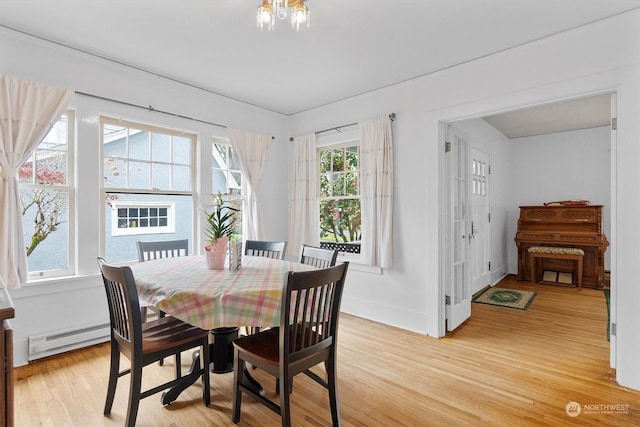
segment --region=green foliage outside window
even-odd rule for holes
[[[356,145],[339,148],[331,148],[320,152],[320,240],[344,243],[349,242],[361,241],[360,173],[359,168],[359,147]]]

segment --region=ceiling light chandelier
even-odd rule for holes
[[[291,17],[291,23],[292,27],[299,31],[300,25],[306,23],[309,28],[309,10],[305,3],[306,0],[263,0],[263,3],[257,9],[257,16],[256,20],[257,26],[261,31],[265,27],[270,31],[275,28],[275,20],[276,16],[281,20],[285,20],[289,14]]]

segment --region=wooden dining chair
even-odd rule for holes
[[[142,262],[154,259],[175,257],[188,255],[188,239],[182,239],[180,240],[150,241],[137,241],[136,244],[137,245],[138,261]]]
[[[138,258],[138,262],[143,262],[156,259],[165,258],[169,258],[179,256],[188,256],[188,239],[182,239],[180,240],[150,241],[137,241],[136,243]],[[148,310],[155,312],[158,317],[164,317],[165,313],[158,309],[148,301],[140,300],[140,306],[143,322],[146,322]]]
[[[338,323],[341,300],[348,266],[346,262],[339,265],[325,269],[302,272],[289,272],[285,280],[281,306],[280,324],[278,328],[274,328],[240,338],[234,341],[234,385],[232,421],[237,424],[240,420],[242,392],[246,393],[281,415],[283,427],[291,426],[290,407],[290,396],[292,380],[298,373],[305,373],[328,390],[333,426],[340,426],[336,369],[337,339]],[[280,392],[279,405],[262,394],[243,384],[244,369],[247,362],[276,377],[278,381]],[[328,377],[326,381],[318,376],[310,373],[307,369],[324,362]]]
[[[110,370],[104,415],[108,415],[112,409],[118,378],[130,373],[130,386],[128,406],[125,425],[130,427],[135,425],[140,400],[178,384],[181,378],[180,353],[193,348],[199,348],[203,363],[199,370],[202,378],[203,402],[206,407],[210,404],[209,353],[208,332],[170,316],[142,323],[137,290],[132,272],[129,267],[120,267],[107,264],[103,258],[98,258],[107,297],[110,318],[111,332]],[[172,355],[176,355],[176,379],[143,391],[141,385],[143,367]],[[120,358],[121,354],[130,360],[130,368],[120,371]]]
[[[301,253],[301,263],[314,266],[320,268],[325,268],[335,266],[338,254],[338,250],[325,249],[304,244],[303,243]]]
[[[280,242],[268,241],[246,240],[245,243],[245,255],[266,257],[283,260],[285,259],[287,242],[286,241]]]
[[[245,240],[245,255],[251,256],[266,257],[275,259],[284,260],[286,255],[287,241],[282,241],[280,242],[272,241]],[[246,333],[249,334],[254,334],[260,331],[260,327],[255,326],[253,327],[245,327]]]

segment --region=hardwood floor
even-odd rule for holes
[[[341,316],[338,366],[340,407],[343,426],[538,426],[635,426],[640,425],[640,392],[616,385],[614,369],[609,368],[609,344],[606,338],[606,305],[602,291],[516,282],[511,276],[499,284],[503,287],[534,290],[539,293],[530,308],[525,311],[472,303],[472,317],[455,332],[442,339],[428,337],[347,315]],[[38,361],[17,371],[25,377],[15,382],[16,426],[120,426],[125,421],[128,377],[121,379],[110,418],[102,416],[108,371],[108,344],[103,344]],[[142,400],[137,426],[178,426],[231,425],[231,374],[212,375],[212,404],[205,408],[201,402],[200,382],[191,387],[173,404],[163,408],[158,394]],[[326,391],[304,375],[297,377],[291,399],[293,426],[330,426],[330,416]],[[277,426],[280,422],[278,415],[244,395],[240,426]],[[168,359],[163,367],[155,365],[145,368],[144,379],[148,384],[173,374],[173,363]],[[255,369],[255,377],[266,385],[268,394],[275,396],[273,379]],[[567,416],[566,405],[573,401],[580,404],[582,412],[575,418]],[[190,356],[183,355],[184,370],[188,367]],[[618,414],[609,405],[617,405]]]

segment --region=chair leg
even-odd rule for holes
[[[161,311],[163,310],[156,309],[157,317],[159,319],[165,317],[165,312]],[[158,361],[159,365],[162,366],[164,365],[164,358]],[[176,366],[179,366],[178,360],[176,360]]]
[[[278,380],[276,380],[275,385],[275,390],[276,394],[279,394],[280,392],[280,384]],[[292,379],[291,377],[290,382],[289,394],[291,394],[293,390],[293,377]]]
[[[127,427],[133,427],[135,426],[140,400],[141,389],[142,373],[142,363],[137,363],[132,360],[131,364],[130,383],[129,403],[127,411],[126,424]]]
[[[335,366],[335,360],[336,359],[332,358],[324,363],[327,371],[330,407],[331,409],[332,423],[333,427],[340,427],[340,419],[338,403],[337,378]]]
[[[180,378],[181,376],[181,355],[180,353],[176,353],[175,358],[175,362],[176,378]],[[164,360],[162,359],[160,362],[161,362]]]
[[[284,427],[291,427],[290,401],[291,388],[292,382],[292,378],[287,378],[287,374],[279,378],[278,381],[280,385],[280,406],[282,425]]]
[[[201,355],[202,365],[202,372],[203,394],[203,403],[205,406],[209,406],[211,402],[210,395],[210,371],[209,367],[210,363],[210,356],[209,349],[208,336],[203,339],[203,342],[201,348],[202,357]]]
[[[242,393],[240,387],[243,378],[245,362],[241,360],[239,355],[239,351],[236,350],[234,356],[234,369],[233,392],[232,417],[232,421],[237,424],[240,420],[241,402],[242,397]]]
[[[108,415],[111,411],[115,395],[115,392],[118,379],[120,359],[120,354],[118,349],[111,343],[110,368],[108,384],[106,400],[104,410],[104,415]]]

